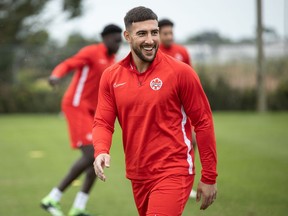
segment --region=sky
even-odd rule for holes
[[[175,23],[174,32],[177,41],[184,41],[190,36],[205,31],[217,31],[222,35],[236,40],[245,37],[253,37],[256,30],[256,0],[137,0],[84,0],[83,5],[84,12],[81,17],[71,20],[67,20],[67,15],[61,11],[61,0],[52,0],[46,8],[43,17],[52,21],[46,26],[52,38],[63,43],[71,33],[80,32],[84,37],[91,38],[100,37],[100,33],[104,26],[111,23],[118,24],[124,29],[123,19],[127,11],[136,6],[145,6],[150,8],[157,14],[159,19],[164,18],[169,18]],[[263,4],[263,24],[267,27],[275,29],[281,38],[288,35],[288,0],[262,0]],[[284,15],[286,18],[286,24],[284,20]],[[286,7],[286,14],[283,12]]]

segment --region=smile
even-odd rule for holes
[[[152,51],[154,47],[144,47],[142,48],[146,51]]]

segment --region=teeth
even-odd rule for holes
[[[153,47],[142,47],[147,51],[152,51]]]

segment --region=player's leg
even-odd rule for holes
[[[86,145],[82,147],[81,148],[84,157],[89,161],[88,164],[87,168],[85,170],[86,175],[80,192],[78,192],[75,199],[72,207],[69,212],[69,216],[83,215],[89,215],[86,211],[86,206],[89,196],[89,194],[96,179],[96,175],[93,167],[94,155],[94,150],[93,145]]]
[[[86,152],[90,150],[90,151],[94,152],[93,146],[91,145],[88,145],[80,147],[81,152],[82,150],[82,155],[72,166],[67,174],[64,178],[60,183],[57,188],[62,192],[63,192],[69,187],[72,182],[80,176],[87,168],[93,164],[93,156],[92,158],[87,157]]]
[[[181,216],[189,196],[194,180],[194,176],[170,176],[165,178],[157,183],[150,192],[148,206],[146,216],[167,216],[165,215]]]
[[[93,162],[93,158],[89,157],[85,154],[90,148],[86,146],[80,147],[81,151],[82,149],[82,155],[72,166],[69,171],[62,180],[57,187],[53,188],[51,192],[42,200],[41,204],[44,209],[45,209],[53,215],[57,216],[59,215],[63,215],[62,211],[61,211],[59,203],[61,199],[63,192],[70,186],[73,181],[79,177],[81,173],[82,173],[90,167]],[[85,201],[85,193],[83,197],[80,194],[80,199]]]

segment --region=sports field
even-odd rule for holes
[[[207,211],[199,211],[199,205],[193,200],[189,200],[183,216],[288,216],[288,113],[273,113],[261,115],[253,113],[214,113],[219,160],[218,199]],[[63,118],[57,115],[1,115],[0,121],[0,216],[42,216],[49,215],[40,209],[39,202],[62,177],[70,165],[78,156],[79,152],[70,150],[68,143],[68,136],[66,132],[66,124]],[[106,171],[108,179],[106,183],[98,181],[95,186],[88,204],[88,210],[96,216],[132,216],[137,215],[131,191],[130,183],[125,177],[124,163],[120,129],[117,125],[111,153],[112,159],[111,168]],[[63,197],[61,205],[64,211],[68,211],[81,182],[76,181]],[[198,181],[200,168],[197,156],[197,174],[196,182]]]

